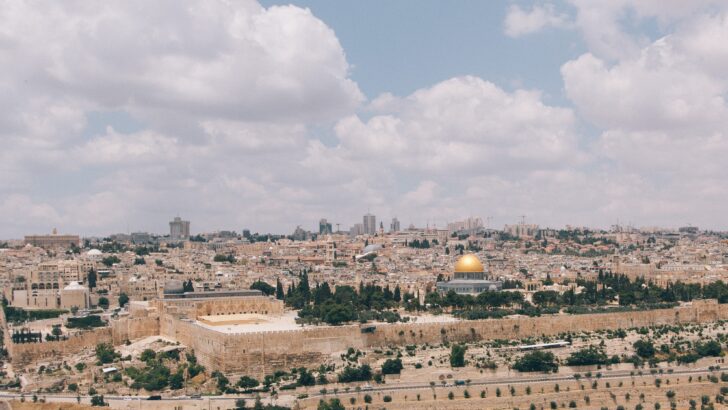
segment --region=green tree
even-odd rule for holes
[[[120,307],[124,307],[129,301],[129,296],[125,293],[121,292],[118,299],[119,305]]]
[[[99,298],[98,303],[99,307],[106,309],[109,307],[109,301],[107,297],[103,297],[103,296]]]
[[[400,374],[403,367],[401,359],[387,359],[382,366],[382,374]]]
[[[260,383],[259,381],[255,379],[248,376],[242,376],[237,383],[238,386],[243,389],[248,390],[257,387]]]
[[[62,335],[62,330],[59,324],[58,326],[53,326],[52,330],[51,332],[55,340],[60,340],[60,336]]]
[[[571,366],[588,365],[594,365],[607,364],[608,359],[606,354],[602,348],[592,345],[572,353],[567,359],[567,364]]]
[[[315,378],[312,373],[311,373],[305,368],[300,368],[299,371],[299,376],[297,382],[298,386],[310,386],[315,385],[316,381],[315,382]]]
[[[513,368],[521,372],[548,372],[555,371],[559,368],[552,352],[534,351],[526,354],[517,360],[513,366]]]
[[[280,279],[277,279],[276,288],[276,299],[281,300],[282,300],[286,297],[285,296],[282,284],[280,281]]]
[[[346,383],[358,381],[368,381],[372,379],[371,367],[365,364],[360,367],[346,367],[338,376],[338,381],[341,383]]]
[[[700,342],[696,343],[695,348],[696,352],[701,356],[705,357],[710,356],[716,357],[721,355],[721,344],[715,340],[711,340],[706,342]]]
[[[154,350],[150,349],[146,349],[141,353],[140,358],[140,360],[148,364],[149,364],[149,362],[156,359],[156,353]]]
[[[104,400],[104,396],[102,395],[93,395],[91,399],[91,405],[94,406],[107,406],[107,404]]]
[[[112,363],[116,358],[120,356],[114,349],[112,345],[107,343],[101,343],[96,346],[95,353],[99,361],[103,364]]]
[[[172,375],[169,379],[169,384],[170,388],[174,390],[178,390],[184,387],[184,378],[183,374],[181,370],[178,370],[177,372]]]
[[[89,271],[87,275],[87,283],[90,290],[92,290],[96,287],[97,277],[96,271],[93,269],[89,270]]]
[[[331,398],[328,402],[324,400],[320,400],[317,410],[345,410],[345,406],[341,403],[340,399],[336,398]]]
[[[640,339],[633,344],[633,346],[637,355],[643,358],[650,358],[654,356],[656,351],[654,346],[652,342],[644,339]]]
[[[229,384],[229,380],[225,375],[220,372],[214,372],[213,377],[217,378],[217,387],[219,391],[224,393],[226,391]]]
[[[264,295],[269,296],[275,294],[276,290],[276,288],[275,288],[269,284],[260,280],[259,280],[255,282],[250,286],[250,289],[256,290],[260,290]]]
[[[465,361],[464,356],[467,349],[465,345],[454,344],[451,348],[450,359],[450,363],[451,367],[465,367]]]

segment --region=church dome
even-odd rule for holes
[[[478,258],[478,257],[473,254],[466,254],[458,259],[455,265],[455,272],[484,272],[484,267]]]

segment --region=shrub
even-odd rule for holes
[[[454,344],[451,349],[450,359],[450,363],[451,367],[464,367],[465,365],[464,355],[467,349],[467,346]]]
[[[91,405],[94,406],[107,406],[107,403],[105,403],[103,395],[93,395],[91,399]]]
[[[608,360],[607,356],[602,348],[595,346],[589,346],[573,353],[567,358],[567,364],[571,366],[586,365],[592,365],[607,364]]]
[[[652,358],[655,354],[655,348],[652,342],[644,339],[642,339],[635,342],[633,346],[637,355],[643,358]]]
[[[101,343],[96,346],[95,353],[99,361],[103,364],[111,363],[117,358],[121,356],[116,352],[111,344],[105,343]]]
[[[517,360],[513,366],[514,369],[523,372],[549,372],[558,370],[558,365],[556,364],[554,355],[551,352],[536,351],[526,354]]]
[[[372,379],[372,374],[371,369],[369,365],[363,365],[360,367],[346,367],[338,376],[338,381],[341,383],[346,383],[358,381],[368,381]]]
[[[382,366],[382,374],[400,374],[403,367],[402,363],[400,359],[387,359]]]

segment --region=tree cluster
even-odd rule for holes
[[[514,362],[513,368],[521,372],[556,372],[558,368],[554,354],[550,352],[540,351],[532,351],[534,352],[527,353]]]
[[[335,325],[358,320],[363,321],[374,319],[380,320],[395,321],[400,319],[398,314],[389,310],[399,307],[403,298],[398,285],[393,291],[389,288],[371,284],[360,284],[358,291],[350,286],[337,286],[332,290],[327,282],[317,284],[311,289],[308,278],[308,274],[304,269],[299,276],[298,284],[292,284],[288,289],[284,297],[286,305],[300,310],[299,317],[306,322],[324,322],[328,324]],[[408,301],[412,299],[412,295],[407,295]],[[277,286],[276,294],[280,293]],[[271,285],[270,290],[274,290]]]

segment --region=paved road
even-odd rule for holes
[[[542,375],[535,377],[525,377],[479,380],[471,381],[467,386],[476,386],[501,385],[505,384],[510,385],[519,385],[540,382],[574,381],[574,375],[540,374]],[[587,378],[582,375],[581,380],[603,380],[616,379],[628,377],[665,377],[679,375],[707,374],[712,373],[706,368],[692,369],[676,370],[671,373],[656,374],[652,374],[648,371],[640,375],[635,370],[633,376],[627,370],[605,371],[601,371],[602,377],[596,378],[594,371],[592,378]],[[437,383],[433,386],[428,383],[421,383],[419,384],[414,384],[391,386],[374,386],[370,389],[362,390],[362,392],[385,392],[390,391],[432,389],[438,387],[455,387],[453,383],[449,383],[443,386],[441,383]],[[308,395],[311,397],[326,396],[318,392]],[[342,393],[340,388],[339,392]]]
[[[515,378],[487,379],[471,381],[467,386],[510,385],[518,385],[541,382],[574,381],[574,375],[541,374],[537,376],[526,376]],[[601,371],[602,376],[598,378],[594,375],[590,378],[582,377],[581,379],[587,381],[616,379],[628,377],[666,377],[680,375],[691,375],[708,374],[712,372],[706,368],[690,369],[675,370],[671,373],[652,374],[648,371],[640,375],[636,369],[633,376],[629,370]],[[415,390],[430,389],[440,387],[455,387],[451,382],[444,386],[440,383],[433,386],[428,383],[417,383],[391,386],[383,385],[377,385],[361,390],[362,393],[381,392],[389,392],[405,390]],[[165,397],[161,400],[169,401],[210,400],[216,401],[221,400],[232,400],[238,398],[243,398],[251,401],[255,396],[247,395],[227,395],[225,396],[203,396],[198,398],[184,397]],[[105,395],[106,400],[134,401],[141,400],[146,400],[149,396],[125,396]],[[48,399],[55,399],[76,400],[78,396],[70,394],[43,394],[39,396]],[[28,398],[30,394],[23,394],[12,392],[0,392],[0,398],[16,399],[22,396]],[[325,394],[316,392],[309,393],[309,397],[331,396],[331,393]],[[80,395],[81,399],[85,402],[89,401],[91,396]],[[8,404],[0,399],[0,410],[10,410],[9,406],[5,408],[1,407],[2,403]],[[346,394],[343,389],[339,389],[339,393]],[[351,388],[349,394],[355,392]]]

